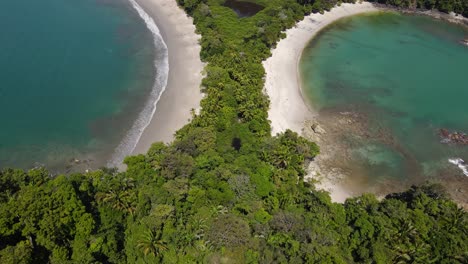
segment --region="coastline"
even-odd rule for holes
[[[263,62],[266,73],[265,84],[264,90],[270,99],[270,108],[268,113],[272,129],[272,135],[283,132],[287,129],[289,129],[319,143],[321,133],[313,132],[311,127],[316,124],[313,120],[317,117],[317,113],[309,107],[305,97],[302,94],[302,81],[299,70],[299,65],[303,50],[308,44],[312,38],[328,25],[342,18],[360,14],[387,10],[368,2],[362,2],[353,4],[345,3],[335,7],[330,11],[323,14],[318,13],[307,16],[294,27],[286,31],[287,37],[278,42],[276,48],[272,50],[272,56]],[[323,157],[330,154],[322,148],[321,153],[316,160],[309,165],[308,174],[304,180],[315,180],[321,178],[315,186],[319,189],[325,190],[329,192],[333,202],[343,202],[349,197],[353,196],[354,193],[338,183],[340,177],[321,175],[319,166],[317,165]]]
[[[272,50],[272,56],[263,62],[266,73],[265,84],[265,90],[271,101],[268,115],[271,122],[272,131],[272,135],[283,132],[288,129],[298,133],[301,133],[305,121],[314,117],[318,114],[308,106],[306,99],[302,94],[302,82],[299,70],[299,65],[303,50],[308,44],[312,38],[324,28],[335,21],[346,17],[364,13],[383,11],[384,9],[367,2],[353,4],[345,3],[335,7],[330,11],[323,14],[312,14],[307,16],[294,27],[287,30],[286,35],[287,37],[279,41],[275,49]]]
[[[160,141],[167,143],[173,140],[174,133],[185,125],[191,118],[191,109],[199,109],[202,96],[200,87],[204,65],[201,61],[199,55],[201,48],[199,43],[200,36],[195,33],[195,27],[192,20],[177,4],[175,0],[134,0],[154,22],[156,24],[163,41],[167,48],[168,73],[166,82],[156,100],[151,106],[152,114],[151,120],[144,126],[141,135],[137,140],[133,149],[129,154],[133,155],[146,153],[152,143]]]
[[[360,116],[350,112],[341,112],[337,115],[333,116],[318,114],[308,100],[302,93],[302,80],[299,67],[303,51],[311,40],[325,27],[342,18],[362,14],[384,11],[397,12],[404,14],[427,16],[463,26],[468,26],[468,19],[454,13],[446,14],[433,10],[407,9],[400,9],[385,5],[366,2],[352,4],[346,3],[335,7],[330,11],[323,14],[312,14],[307,16],[294,27],[286,31],[286,38],[281,40],[272,52],[272,56],[263,62],[266,73],[264,92],[270,97],[270,108],[268,113],[272,128],[272,135],[283,132],[289,129],[320,145],[321,153],[307,167],[307,174],[303,180],[315,182],[315,188],[329,192],[333,202],[343,203],[347,198],[356,196],[366,192],[371,192],[380,196],[386,194],[385,187],[370,187],[364,178],[355,178],[351,179],[347,176],[349,168],[337,168],[334,162],[345,160],[349,162],[345,145],[338,143],[337,137],[344,128],[357,135],[366,136],[362,126],[366,121],[365,116]],[[394,191],[401,191],[390,183],[383,184],[393,186]]]

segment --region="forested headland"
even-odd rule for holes
[[[405,192],[390,194],[380,201],[371,193],[350,199],[343,204],[332,203],[328,193],[315,189],[313,182],[304,182],[305,165],[319,154],[319,146],[290,131],[271,137],[267,112],[270,103],[263,91],[265,73],[261,62],[270,56],[270,50],[284,35],[283,31],[311,12],[320,12],[330,9],[337,1],[256,0],[266,8],[252,17],[239,19],[231,9],[222,6],[224,0],[178,0],[179,5],[192,17],[201,36],[201,57],[207,64],[202,88],[206,96],[201,102],[202,109],[188,124],[176,133],[174,142],[170,144],[154,143],[147,154],[126,158],[127,170],[122,172],[107,168],[85,173],[66,175],[51,175],[44,167],[30,170],[4,169],[0,174],[0,263],[316,263],[468,263],[468,214],[450,199],[442,187],[435,185],[414,186]],[[437,8],[444,12],[453,11],[467,15],[468,1],[455,0],[397,1],[386,1],[399,6]]]
[[[399,8],[406,9],[416,9],[437,10],[441,12],[448,13],[452,12],[468,17],[468,1],[464,0],[370,0],[366,2],[370,2],[383,4]],[[347,1],[325,0],[297,0],[297,2],[310,6],[308,11],[317,12],[323,12],[324,10],[328,10],[332,7],[341,2],[358,2],[356,1]]]

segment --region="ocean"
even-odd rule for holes
[[[55,0],[33,1],[17,0],[5,2],[0,10],[0,23],[2,30],[0,37],[0,118],[1,122],[0,137],[0,168],[11,167],[26,169],[44,165],[50,169],[59,172],[97,168],[105,165],[116,166],[132,151],[139,137],[154,113],[154,106],[167,81],[167,49],[154,23],[133,0]]]

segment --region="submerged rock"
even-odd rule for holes
[[[314,133],[321,134],[325,134],[326,132],[318,123],[314,123],[311,127],[311,128]]]
[[[446,129],[440,129],[439,134],[441,138],[441,143],[453,143],[461,145],[468,145],[468,135],[464,133],[456,132],[458,131],[452,132],[451,132]]]
[[[326,130],[315,120],[307,120],[309,121],[305,121],[305,128],[310,128],[311,131],[316,134],[326,134]]]

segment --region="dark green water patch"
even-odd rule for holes
[[[253,2],[246,1],[232,0],[226,0],[224,4],[224,6],[231,8],[238,16],[242,18],[245,17],[249,17],[253,16],[259,12],[264,9],[264,6],[257,4]]]
[[[416,183],[430,179],[440,179],[444,173],[450,173],[462,178],[466,176],[447,160],[457,157],[468,161],[468,147],[454,144],[443,144],[439,135],[440,128],[468,133],[468,48],[459,43],[468,33],[467,29],[462,27],[425,17],[401,15],[393,13],[379,13],[379,14],[356,16],[340,20],[324,30],[312,41],[304,52],[301,63],[301,71],[303,78],[305,91],[312,103],[322,116],[326,115],[330,126],[340,127],[341,132],[336,135],[343,147],[343,159],[335,161],[337,166],[345,166],[350,175],[362,177],[364,173],[370,185],[392,182]],[[331,124],[337,120],[342,120],[344,125]]]
[[[233,139],[231,144],[233,148],[237,151],[239,151],[242,146],[241,139],[236,137],[236,138]]]

